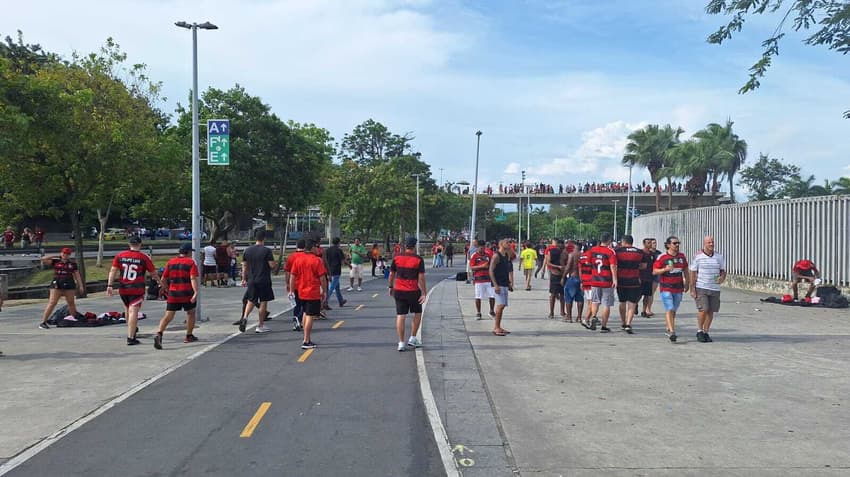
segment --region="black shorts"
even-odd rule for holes
[[[415,291],[394,291],[393,294],[396,304],[396,309],[397,315],[405,315],[409,313],[422,313],[422,304],[418,301],[421,296],[421,290]]]
[[[203,274],[206,275],[219,273],[217,271],[217,266],[213,265],[203,265]]]
[[[197,307],[197,303],[188,302],[184,303],[176,303],[168,302],[166,305],[166,311],[179,311],[184,310],[188,312],[189,311],[193,310]]]
[[[126,307],[130,307],[132,305],[138,306],[140,307],[144,299],[144,295],[119,295],[122,301]]]
[[[618,299],[621,303],[625,302],[638,303],[642,295],[641,292],[641,288],[636,287],[634,288],[619,288],[618,286],[617,291]]]
[[[55,280],[51,283],[51,287],[60,290],[73,290],[77,289],[75,281],[71,280]]]
[[[643,296],[652,296],[653,294],[653,282],[650,280],[646,281],[641,281],[641,285],[640,289],[642,297]]]
[[[256,304],[272,301],[275,299],[274,293],[271,284],[256,284],[248,283],[245,293],[243,297],[243,302],[251,301]]]
[[[320,315],[321,311],[321,300],[301,300],[301,304],[304,315],[307,315],[316,317]]]
[[[550,275],[550,286],[549,291],[554,297],[563,296],[564,291],[564,287],[561,283],[562,276],[558,275]]]

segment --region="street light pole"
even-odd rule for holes
[[[627,194],[626,209],[625,221],[624,234],[630,234],[631,211],[630,209],[634,207],[632,197],[632,173],[633,165],[629,165],[629,173]]]
[[[422,174],[420,172],[415,174],[410,174],[416,178],[416,238],[417,242],[416,247],[416,253],[419,254],[420,217],[420,202],[419,183],[419,179]]]
[[[614,205],[614,229],[613,238],[616,242],[617,236],[617,203],[620,201],[615,199],[616,200],[612,200],[612,201]]]
[[[470,249],[473,245],[473,241],[476,237],[475,233],[476,227],[477,188],[478,182],[478,171],[480,147],[480,138],[483,133],[479,130],[475,133],[477,137],[476,153],[472,194],[472,208],[470,234]],[[469,257],[466,257],[467,267],[466,265],[467,279],[466,283],[470,283],[470,278]]]
[[[200,219],[201,214],[200,195],[199,119],[198,108],[198,70],[197,47],[197,29],[215,30],[219,28],[208,21],[200,24],[180,21],[174,24],[182,28],[190,29],[192,33],[193,84],[192,89],[192,238],[193,258],[199,269],[202,269],[201,254],[201,245],[202,231]],[[202,321],[201,304],[201,292],[197,289],[196,314],[198,321]]]

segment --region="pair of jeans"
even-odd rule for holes
[[[340,275],[331,276],[331,281],[328,293],[330,297],[335,293],[339,303],[341,305],[344,301],[343,297],[341,293],[340,284]]]

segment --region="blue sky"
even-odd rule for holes
[[[753,18],[739,35],[721,47],[707,44],[704,38],[725,20],[702,12],[706,0],[531,0],[521,1],[401,0],[185,1],[149,0],[137,2],[80,0],[76,2],[15,2],[4,6],[0,29],[4,36],[23,29],[26,40],[62,54],[95,51],[110,35],[122,45],[132,62],[147,63],[151,77],[164,83],[167,111],[187,97],[191,82],[191,35],[173,26],[174,20],[213,21],[221,30],[199,33],[200,86],[226,89],[238,83],[268,103],[281,118],[323,125],[339,140],[358,123],[373,117],[397,133],[413,132],[414,147],[431,166],[434,179],[448,181],[472,180],[476,130],[482,130],[480,184],[519,181],[519,170],[527,170],[529,179],[556,184],[624,179],[628,171],[618,164],[628,133],[648,123],[672,124],[686,129],[686,137],[710,122],[735,121],[736,132],[749,143],[751,162],[762,152],[796,163],[819,180],[850,174],[850,121],[840,117],[850,106],[850,58],[821,48],[801,45],[802,35],[791,32],[782,44],[780,56],[757,92],[738,96],[748,68],[761,54],[760,42],[775,28],[776,17]],[[636,172],[637,181],[649,177]]]

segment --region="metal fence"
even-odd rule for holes
[[[790,279],[793,262],[805,258],[812,260],[820,270],[825,283],[831,283],[843,288],[850,285],[850,195],[755,202],[685,210],[653,213],[635,218],[632,228],[636,243],[647,237],[655,237],[662,249],[664,240],[668,235],[677,235],[682,242],[681,251],[691,258],[702,246],[702,238],[706,235],[714,235],[716,249],[726,257],[729,274],[785,281]]]

